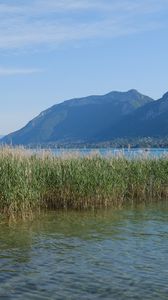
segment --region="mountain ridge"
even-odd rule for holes
[[[79,98],[70,99],[54,105],[43,111],[36,117],[29,122],[21,129],[6,136],[2,140],[3,143],[20,144],[26,145],[31,144],[54,143],[89,142],[98,142],[122,137],[147,136],[156,136],[162,134],[168,134],[168,125],[166,122],[166,117],[168,120],[168,93],[165,93],[161,99],[155,100],[147,96],[140,93],[136,89],[132,89],[126,92],[113,91],[103,95],[95,95]],[[156,134],[155,134],[154,130],[147,128],[152,126],[155,128]],[[157,124],[159,125],[157,130]],[[152,117],[154,121],[152,122]],[[163,122],[161,121],[163,117]],[[163,126],[165,127],[163,131]]]
[[[162,137],[168,135],[168,93],[165,93],[162,98],[153,102],[149,103],[148,103],[144,106],[137,109],[134,113],[129,115],[129,119],[128,117],[123,118],[120,124],[116,124],[116,128],[120,127],[123,130],[118,131],[118,133],[117,137],[124,137],[122,136],[135,137],[139,136],[141,137],[145,137],[149,136],[154,137]]]

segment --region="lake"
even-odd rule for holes
[[[61,156],[63,154],[69,154],[76,153],[81,155],[82,156],[86,156],[91,154],[96,153],[102,156],[115,156],[113,157],[121,156],[121,155],[126,157],[129,158],[150,157],[155,158],[161,157],[166,155],[167,157],[168,153],[168,148],[130,148],[132,149],[125,148],[121,149],[113,148],[100,148],[96,149],[88,148],[82,148],[80,149],[54,149],[50,150],[57,156]]]
[[[0,230],[0,299],[46,299],[113,299],[117,300],[136,299],[168,299],[168,204],[163,202],[158,204],[144,205],[117,210],[110,209],[106,210],[75,212],[45,212],[28,221],[20,221],[13,223],[1,223]]]

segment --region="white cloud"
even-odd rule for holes
[[[107,0],[39,0],[19,1],[11,0],[6,5],[6,0],[2,0],[0,4],[0,49],[21,49],[34,48],[38,49],[42,46],[47,47],[54,47],[66,42],[73,42],[83,40],[99,38],[111,38],[124,35],[134,34],[143,31],[155,30],[156,28],[166,26],[164,19],[157,17],[168,9],[168,0]]]
[[[41,69],[37,69],[33,68],[32,69],[24,68],[8,68],[0,67],[0,76],[7,76],[22,75],[28,75],[41,72],[43,71]]]

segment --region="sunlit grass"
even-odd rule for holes
[[[19,214],[24,215],[32,212],[37,209],[45,208],[54,209],[82,209],[113,206],[120,207],[130,202],[135,203],[146,201],[154,201],[168,198],[168,158],[164,157],[155,159],[146,158],[145,156],[137,159],[127,159],[120,155],[117,157],[108,156],[102,157],[96,153],[83,157],[78,154],[65,154],[59,157],[54,156],[49,152],[39,152],[35,153],[21,148],[15,148],[5,147],[0,149],[0,213],[8,215]]]

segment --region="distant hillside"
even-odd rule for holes
[[[69,100],[59,104],[57,104],[43,112],[38,116],[28,123],[25,127],[20,130],[10,134],[3,138],[3,143],[21,144],[25,145],[30,144],[58,142],[70,142],[92,142],[104,140],[104,136],[108,139],[118,135],[116,124],[120,124],[124,118],[133,114],[138,109],[147,105],[154,103],[154,100],[147,96],[141,94],[135,90],[131,90],[127,92],[118,92],[114,91],[102,96],[91,96],[83,98]]]
[[[146,104],[146,105],[139,108],[127,116],[123,118],[117,123],[115,125],[113,129],[116,135],[112,134],[112,137],[138,137],[136,136],[143,137],[161,137],[168,136],[168,92],[161,99]],[[108,130],[104,136],[109,138]]]

